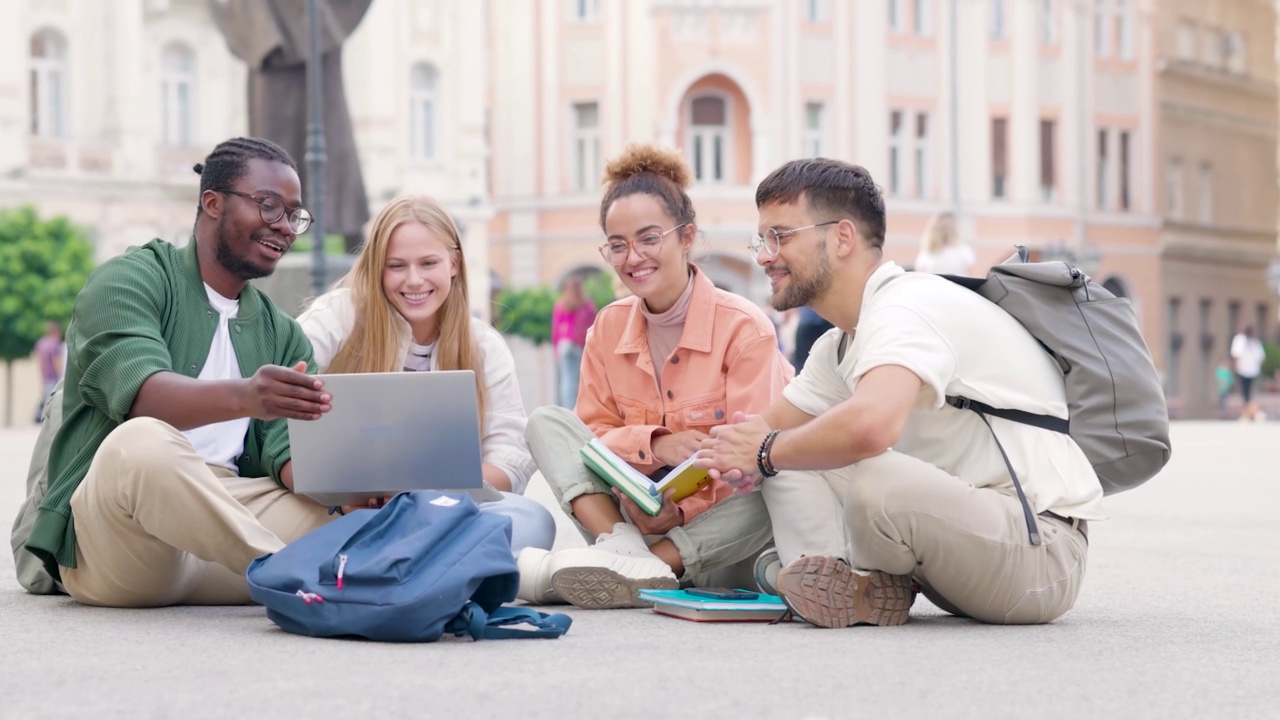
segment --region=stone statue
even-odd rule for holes
[[[310,54],[307,0],[208,0],[210,11],[231,52],[246,63],[249,71],[248,94],[249,134],[274,141],[290,152],[298,163],[304,190],[308,192],[308,169],[305,159],[308,112],[306,69]],[[362,240],[363,227],[369,218],[368,203],[342,80],[342,45],[359,24],[373,0],[315,0],[319,22],[319,47],[323,77],[323,115],[326,146],[326,232],[343,235],[348,252],[353,252]]]

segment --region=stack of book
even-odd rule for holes
[[[674,490],[671,501],[678,502],[695,493],[709,479],[707,470],[692,466],[696,454],[674,468],[656,483],[635,469],[598,439],[592,439],[580,452],[582,459],[587,466],[607,483],[623,492],[645,512],[650,515],[657,515],[661,508],[663,495],[669,490]]]
[[[642,589],[639,593],[640,600],[653,603],[653,610],[658,613],[688,620],[703,622],[769,622],[778,620],[786,614],[788,609],[780,597],[759,593],[746,593],[755,597],[744,599],[724,599],[695,596],[684,590],[654,590]]]

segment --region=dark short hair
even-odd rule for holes
[[[885,207],[882,193],[865,167],[827,158],[813,158],[788,162],[771,173],[759,184],[756,194],[757,209],[771,203],[793,203],[804,196],[818,221],[850,219],[866,242],[874,248],[883,248],[885,232]]]
[[[204,161],[193,166],[193,170],[201,176],[200,187],[201,197],[207,190],[220,191],[230,189],[233,183],[246,174],[248,161],[252,159],[260,159],[284,164],[297,171],[297,165],[289,153],[280,146],[266,139],[247,137],[239,137],[227,140],[217,145]]]

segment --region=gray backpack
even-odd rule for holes
[[[1089,459],[1107,495],[1134,488],[1150,479],[1168,462],[1171,452],[1168,411],[1164,391],[1128,298],[1118,298],[1066,261],[1028,263],[1027,248],[1019,246],[1017,256],[991,269],[986,278],[943,276],[984,296],[1013,316],[1050,352],[1064,374],[1069,419],[1063,419],[1004,408],[997,408],[963,397],[946,398],[955,407],[975,411],[986,423],[989,415],[1069,434]],[[1039,544],[1038,532],[1015,472],[1004,457],[1027,518],[1033,544]]]

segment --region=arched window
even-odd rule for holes
[[[194,53],[187,46],[177,43],[171,43],[164,48],[161,55],[161,112],[164,144],[171,146],[186,147],[194,144],[195,101],[195,77],[196,65]]]
[[[730,151],[728,105],[723,97],[712,95],[694,97],[690,103],[689,141],[687,145],[696,182],[714,184],[723,183],[729,175],[728,160]]]
[[[61,34],[51,29],[44,29],[33,35],[30,41],[30,131],[32,135],[43,137],[64,137],[67,133],[67,95],[68,86],[67,43]]]
[[[414,66],[411,73],[410,114],[410,146],[412,157],[421,160],[433,160],[437,157],[438,103],[439,72],[433,67],[423,62]]]

